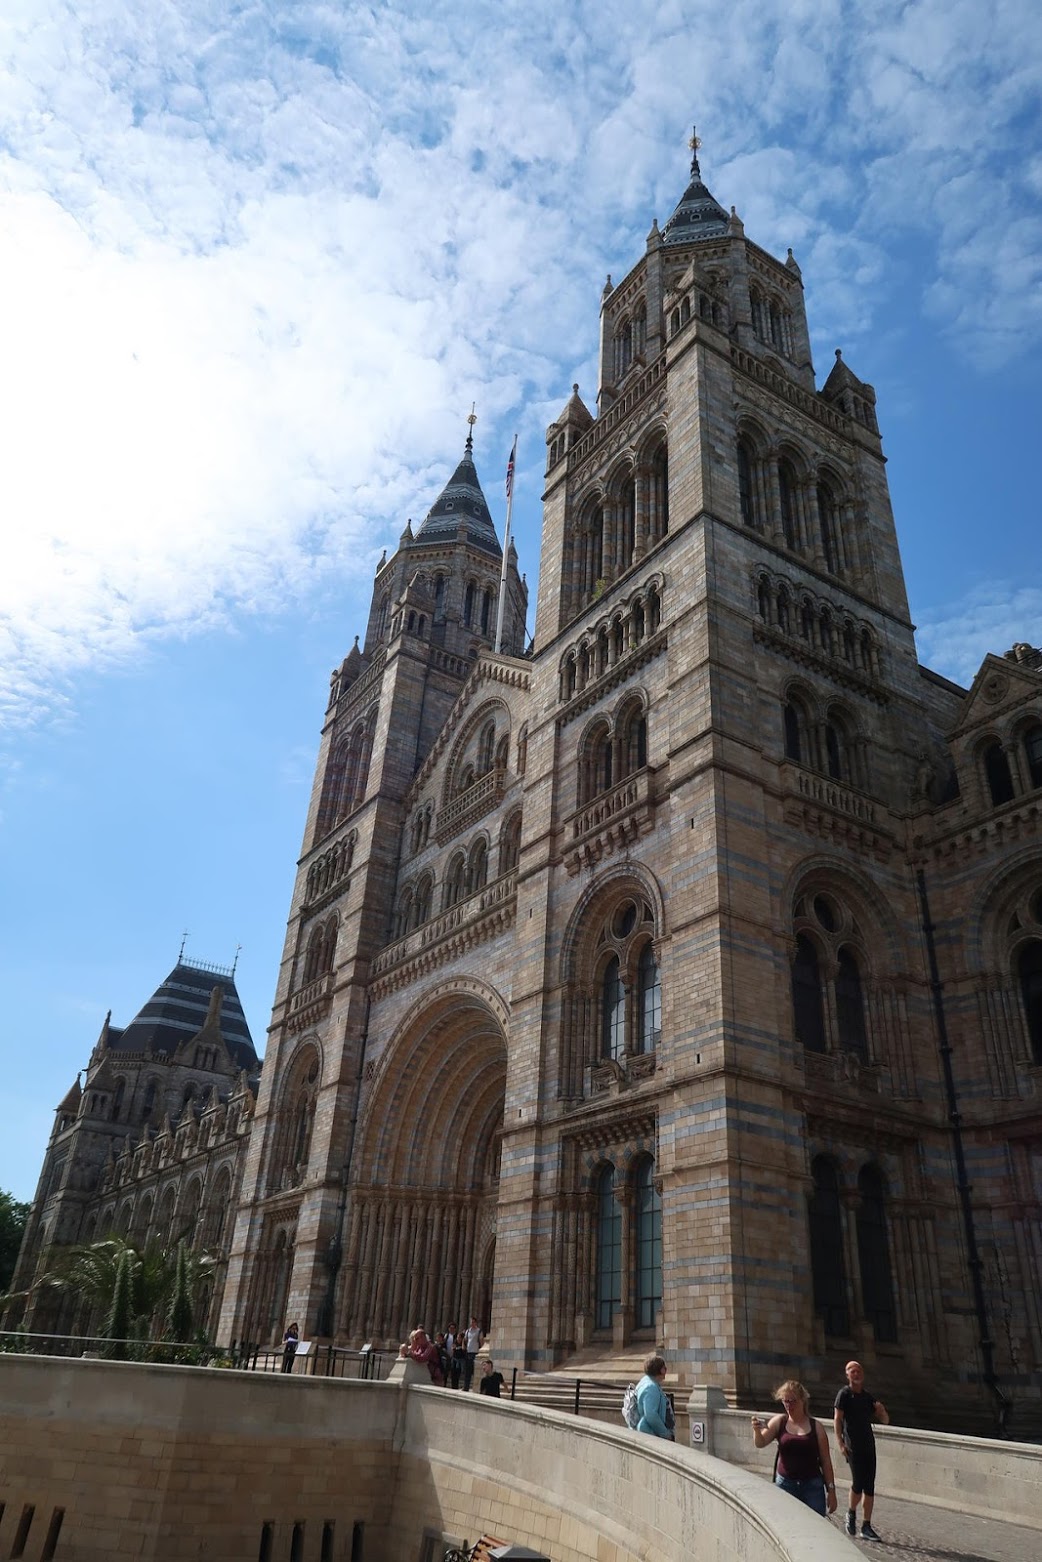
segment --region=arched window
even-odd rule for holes
[[[633,351],[635,355],[642,355],[645,351],[647,322],[646,305],[642,302],[636,307],[633,323]]]
[[[446,584],[446,578],[444,574],[438,573],[435,577],[435,596],[434,621],[439,623],[444,617],[444,604]]]
[[[602,506],[597,505],[590,514],[583,539],[585,553],[584,588],[587,596],[592,596],[602,583],[603,570],[604,518]]]
[[[444,893],[444,909],[448,909],[458,903],[464,896],[464,889],[466,874],[466,860],[462,851],[457,851],[450,862],[445,882]]]
[[[850,1327],[844,1259],[843,1228],[838,1176],[834,1162],[824,1157],[816,1157],[812,1164],[813,1190],[808,1202],[808,1215],[813,1295],[815,1313],[822,1318],[826,1336],[848,1336]]]
[[[626,714],[621,724],[619,747],[620,764],[619,769],[620,780],[647,765],[647,724],[643,710],[638,707],[632,707]]]
[[[121,1117],[122,1113],[126,1087],[125,1079],[120,1078],[117,1082],[113,1096],[111,1116],[113,1121],[117,1121]]]
[[[490,630],[493,599],[493,592],[487,588],[482,593],[481,624],[482,633],[487,636]]]
[[[487,883],[488,853],[487,843],[483,837],[479,837],[474,843],[471,849],[468,866],[468,887],[469,893],[474,893],[483,888]]]
[[[635,1327],[639,1329],[654,1329],[662,1299],[662,1228],[661,1199],[655,1184],[653,1159],[646,1157],[639,1162],[634,1178]]]
[[[1017,973],[1033,1061],[1042,1064],[1042,941],[1035,939],[1022,946],[1017,956]]]
[[[833,573],[837,567],[836,503],[831,488],[823,482],[817,486],[816,492],[822,550],[826,568]]]
[[[648,942],[642,951],[638,964],[638,1049],[642,1054],[656,1050],[661,1032],[661,989],[659,971],[652,942]]]
[[[517,762],[516,767],[518,776],[524,776],[527,763],[528,731],[527,722],[520,727],[517,742]]]
[[[1024,748],[1030,785],[1033,789],[1042,787],[1042,724],[1037,724],[1029,728],[1024,735]]]
[[[779,628],[788,633],[791,628],[790,598],[788,592],[783,588],[778,591],[777,604],[777,619]]]
[[[886,1216],[886,1189],[881,1172],[874,1165],[865,1165],[857,1178],[860,1201],[856,1220],[858,1253],[865,1318],[872,1326],[876,1342],[895,1343],[897,1339]]]
[[[983,754],[985,773],[993,806],[999,806],[1012,800],[1014,796],[1014,788],[1008,758],[1002,746],[997,740],[988,745]]]
[[[420,880],[416,890],[413,917],[413,926],[419,926],[431,918],[434,884],[432,874],[425,874]]]
[[[791,983],[795,1038],[806,1050],[820,1053],[826,1051],[826,1035],[818,954],[813,942],[803,933],[797,936],[796,951],[791,970]]]
[[[588,735],[580,768],[580,805],[590,800],[612,786],[613,770],[611,736],[606,722],[602,722]]]
[[[849,948],[844,947],[839,951],[837,972],[835,982],[835,992],[838,1032],[840,1046],[855,1052],[863,1062],[868,1062],[868,1048],[863,989],[857,959]]]
[[[759,529],[760,525],[755,483],[756,461],[755,454],[748,438],[744,436],[738,440],[737,453],[740,511],[743,523],[750,528]]]
[[[795,700],[789,699],[784,706],[784,731],[785,757],[796,763],[804,763],[804,746],[805,714]]]
[[[835,716],[830,716],[826,723],[825,734],[827,772],[831,779],[838,781],[845,781],[850,779],[849,739],[843,722]]]
[[[650,507],[651,537],[653,541],[660,539],[668,533],[669,525],[668,445],[663,441],[657,448],[651,462]]]
[[[788,461],[782,460],[778,464],[778,482],[782,529],[785,543],[788,548],[795,550],[797,545],[796,492],[797,483],[795,471]]]
[[[495,740],[495,725],[494,721],[488,721],[482,729],[478,746],[478,753],[476,773],[479,777],[485,775],[492,769]]]
[[[151,1119],[155,1109],[158,1087],[158,1081],[154,1078],[150,1078],[146,1085],[142,1114],[143,1119],[146,1123]]]
[[[474,609],[475,585],[474,581],[468,581],[465,590],[463,619],[465,627],[473,627]]]
[[[625,1014],[626,1000],[618,956],[612,956],[605,968],[601,982],[601,1056],[607,1059],[620,1060],[625,1054]]]
[[[501,838],[500,853],[500,874],[505,873],[518,866],[522,823],[522,816],[519,812],[512,815],[505,824]]]
[[[621,1302],[621,1285],[622,1229],[621,1210],[615,1196],[615,1167],[609,1163],[600,1172],[595,1185],[596,1219],[595,1306],[595,1325],[597,1329],[610,1329]]]

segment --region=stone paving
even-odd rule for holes
[[[881,1544],[857,1539],[851,1542],[871,1557],[904,1559],[913,1562],[1038,1562],[1042,1557],[1042,1530],[889,1497],[881,1492],[877,1497],[872,1523],[882,1538]],[[841,1494],[839,1510],[831,1522],[842,1529],[846,1502]]]

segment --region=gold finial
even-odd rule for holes
[[[466,447],[469,452],[472,448],[473,427],[477,420],[475,409],[476,403],[472,402],[472,409],[466,420],[469,426],[468,434],[466,442]]]
[[[688,143],[689,148],[696,154],[701,145],[701,138],[698,137],[696,128],[693,124],[692,135]]]

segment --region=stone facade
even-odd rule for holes
[[[1040,1431],[1042,1174],[1042,655],[1026,645],[987,659],[968,692],[919,665],[871,389],[839,357],[817,390],[798,264],[761,250],[706,189],[696,160],[679,208],[620,283],[604,287],[596,416],[575,392],[549,431],[535,645],[524,645],[526,588],[509,551],[502,639],[496,633],[502,554],[477,477],[471,446],[423,524],[377,569],[369,626],[332,679],[223,1298],[221,1337],[274,1342],[291,1315],[307,1335],[395,1346],[410,1327],[478,1316],[494,1330],[496,1357],[543,1371],[661,1344],[681,1382],[718,1383],[734,1405],[764,1404],[777,1377],[793,1370],[829,1398],[856,1354],[897,1421]]]
[[[140,1247],[170,1248],[183,1237],[191,1249],[212,1255],[214,1266],[196,1312],[201,1327],[212,1335],[216,1329],[228,1250],[260,1068],[230,970],[180,961],[127,1028],[114,1027],[108,1014],[81,1084],[78,1077],[58,1109],[11,1288],[15,1296],[6,1320],[36,1331],[82,1334],[101,1324],[79,1298],[35,1284],[51,1268],[60,1250],[119,1234]]]
[[[495,654],[487,629],[466,643],[459,606],[475,561],[469,540],[411,534],[378,574],[366,643],[336,678],[317,768],[225,1300],[224,1333],[271,1339],[288,1313],[322,1334],[395,1343],[411,1325],[477,1313],[494,1328],[497,1355],[540,1369],[659,1341],[684,1379],[718,1382],[737,1403],[763,1399],[781,1369],[833,1386],[856,1353],[899,1419],[1028,1417],[1042,1362],[1038,1300],[1042,1041],[1042,659],[1028,647],[988,661],[969,693],[918,664],[871,388],[838,359],[816,390],[799,266],[760,250],[705,189],[696,158],[685,198],[625,279],[604,289],[597,416],[574,394],[550,431],[534,652]],[[371,732],[365,778],[334,817],[339,734]],[[286,1168],[285,1131],[305,1097],[314,1113],[306,1150]]]

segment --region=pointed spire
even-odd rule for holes
[[[473,425],[477,420],[473,409],[467,420],[469,427],[463,455],[455,471],[434,503],[416,534],[417,542],[451,542],[462,541],[498,555],[501,550],[487,502],[481,488],[473,458]]]
[[[711,194],[703,182],[697,153],[701,143],[694,128],[689,143],[692,153],[689,185],[675,211],[663,230],[663,240],[668,245],[684,244],[722,237],[730,231],[727,214]]]

